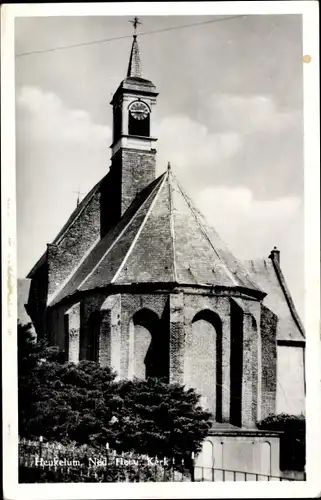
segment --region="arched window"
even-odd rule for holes
[[[162,322],[159,318],[156,313],[148,309],[142,309],[133,316],[131,324],[132,340],[132,375],[139,378],[144,379],[151,377],[156,377],[163,378],[168,380],[169,354],[168,337],[166,334],[166,329],[162,330]]]
[[[185,363],[186,382],[189,387],[192,387],[202,395],[201,401],[202,405],[212,412],[213,416],[217,421],[221,421],[222,417],[222,324],[219,316],[212,311],[205,309],[196,314],[192,322],[192,337],[186,346]]]

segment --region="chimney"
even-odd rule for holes
[[[269,256],[274,263],[280,264],[280,252],[275,245]]]

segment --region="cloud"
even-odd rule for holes
[[[233,133],[212,134],[208,128],[184,115],[174,115],[163,119],[155,128],[156,136],[159,137],[158,146],[158,164],[160,172],[165,170],[168,160],[177,171],[184,172],[184,175],[193,177],[197,173],[201,173],[204,178],[212,171],[214,166],[218,166],[223,161],[234,156],[237,151],[242,147],[242,141],[240,135]]]
[[[34,87],[22,87],[19,92],[17,98],[18,112],[27,114],[27,120],[32,123],[27,133],[39,141],[43,140],[47,142],[64,143],[68,142],[77,143],[87,143],[88,146],[95,146],[105,141],[110,141],[111,137],[111,131],[109,127],[93,123],[89,114],[83,110],[73,110],[68,108],[57,95],[51,92],[45,92],[38,88]]]
[[[209,120],[214,129],[218,129],[222,131],[231,131],[245,135],[263,131],[267,133],[277,133],[292,127],[293,122],[301,118],[301,114],[296,111],[291,112],[280,110],[275,101],[271,96],[263,95],[248,95],[226,94],[212,94],[207,103],[207,107]]]
[[[208,187],[202,190],[194,191],[193,196],[196,205],[204,214],[210,224],[214,227],[236,256],[242,260],[267,257],[275,244],[281,251],[281,264],[295,302],[303,317],[304,281],[303,256],[303,207],[302,198],[295,196],[278,198],[273,200],[256,200],[248,188],[240,186],[235,188],[217,187]]]
[[[17,179],[17,206],[19,274],[26,274],[46,247],[45,243],[52,241],[75,207],[78,189],[85,194],[109,171],[111,132],[109,127],[95,123],[85,110],[71,109],[53,92],[46,92],[36,87],[21,87],[17,93],[16,120]]]
[[[156,135],[159,139],[157,144],[159,173],[165,170],[167,162],[171,161],[174,169],[184,175],[184,182],[192,185],[196,183],[201,187],[211,185],[232,187],[243,185],[249,187],[257,199],[271,199],[283,196],[302,195],[303,187],[303,124],[301,112],[281,110],[272,97],[264,95],[214,94],[208,99],[202,99],[202,109],[198,110],[199,121],[182,114],[168,116],[156,124]]]

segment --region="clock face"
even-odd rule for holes
[[[149,109],[147,105],[143,102],[139,101],[137,101],[132,104],[130,108],[130,112],[133,117],[134,118],[138,120],[143,120],[147,117],[149,113]]]

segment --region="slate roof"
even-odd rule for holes
[[[131,205],[117,225],[101,240],[97,244],[89,255],[75,271],[65,286],[56,294],[51,305],[79,291],[86,291],[110,285],[122,285],[148,283],[175,283],[185,285],[206,285],[242,289],[255,296],[261,297],[265,295],[242,263],[235,258],[213,228],[209,226],[203,216],[196,208],[183,190],[169,168],[166,173],[162,175],[141,192]]]
[[[278,318],[277,333],[277,339],[280,341],[304,341],[305,338],[304,327],[298,314],[293,301],[280,266],[276,260],[269,259],[259,259],[247,261],[244,263],[248,269],[255,278],[261,287],[267,294],[262,303],[267,306],[270,310],[276,314]]]
[[[137,37],[138,36],[134,35],[129,62],[127,74],[127,77],[141,77],[141,63],[140,58],[139,47],[137,41]]]
[[[90,190],[84,198],[77,206],[71,214],[66,222],[53,241],[52,244],[58,244],[72,225],[81,214],[93,197],[97,192],[100,188],[101,184],[104,180],[106,176],[105,176]],[[27,278],[32,278],[36,272],[46,260],[47,251],[45,251],[33,267],[28,273]]]

